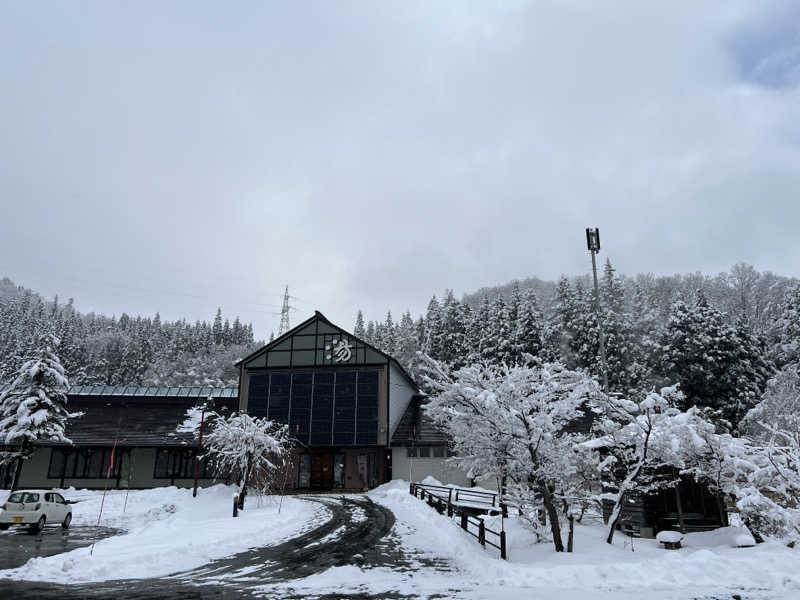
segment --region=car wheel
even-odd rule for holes
[[[42,531],[46,523],[46,518],[43,514],[38,521],[31,529],[31,533],[38,533]]]
[[[63,529],[68,529],[70,525],[72,517],[72,513],[68,513],[61,525]]]

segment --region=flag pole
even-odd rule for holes
[[[114,465],[114,458],[116,447],[117,447],[118,439],[115,438],[114,445],[113,445],[106,474],[103,494],[97,520],[96,526],[99,526],[104,505],[104,501],[107,493],[109,477]],[[90,552],[90,557],[93,553],[95,543],[93,543]]]

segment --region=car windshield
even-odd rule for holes
[[[22,503],[37,502],[39,499],[39,494],[27,492],[15,492],[8,497],[8,502],[18,503]]]

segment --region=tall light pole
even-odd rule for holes
[[[601,365],[603,389],[604,392],[608,393],[608,380],[604,333],[600,305],[598,280],[596,264],[596,255],[600,248],[600,243],[599,228],[586,228],[587,247],[591,254],[594,286],[594,291],[595,309],[599,332],[599,341]]]

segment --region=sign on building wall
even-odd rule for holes
[[[341,338],[333,340],[325,346],[326,356],[326,360],[332,360],[335,362],[349,362],[352,357],[352,353],[350,343],[345,339]]]

